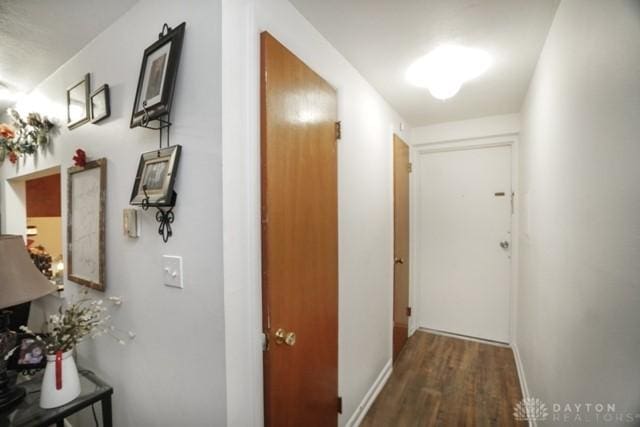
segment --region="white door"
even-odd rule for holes
[[[432,329],[502,342],[509,342],[510,283],[511,277],[511,146],[500,147],[465,149],[453,151],[421,152],[419,159],[418,216],[418,272],[420,303],[419,310],[420,326]]]

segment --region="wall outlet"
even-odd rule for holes
[[[163,258],[162,269],[163,267],[163,282],[165,286],[174,287],[178,288],[183,289],[183,279],[182,256],[174,256],[164,255]]]

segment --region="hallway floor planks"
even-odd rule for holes
[[[372,406],[361,425],[365,427],[412,426],[527,426],[527,422],[517,422],[513,416],[513,407],[522,397],[514,356],[510,348],[417,331],[410,339],[395,364],[392,375]]]

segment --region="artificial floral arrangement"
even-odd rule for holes
[[[35,333],[25,326],[19,327],[22,331],[34,336],[36,340],[40,341],[43,345],[47,354],[52,355],[66,352],[73,349],[79,343],[88,337],[95,338],[102,335],[108,335],[122,345],[126,344],[123,338],[124,333],[108,323],[111,318],[102,299],[92,299],[88,297],[88,291],[83,291],[82,296],[79,300],[68,305],[64,308],[60,306],[57,313],[49,316],[47,320],[44,335]],[[110,297],[108,300],[115,305],[120,305],[122,301],[120,297]],[[129,338],[133,339],[136,335],[128,331]]]
[[[48,316],[44,335],[36,334],[24,325],[19,328],[23,331],[32,336],[41,344],[41,348],[46,355],[46,365],[40,390],[40,407],[44,409],[58,407],[76,398],[81,392],[78,370],[73,355],[73,351],[76,345],[88,337],[95,338],[104,334],[110,336],[124,346],[125,342],[121,337],[122,333],[109,323],[111,317],[107,314],[108,310],[102,299],[93,299],[88,296],[88,291],[84,290],[77,302],[70,303],[64,307],[60,306],[57,313]],[[107,300],[119,306],[122,302],[120,297],[111,297]],[[129,339],[135,338],[135,334],[129,332]]]
[[[39,148],[48,144],[51,139],[51,134],[57,125],[49,119],[37,113],[29,113],[24,120],[17,111],[9,108],[7,112],[12,119],[13,124],[11,125],[4,123],[0,124],[0,162],[2,162],[7,156],[11,162],[15,164],[20,156],[25,155],[32,155],[36,153]]]

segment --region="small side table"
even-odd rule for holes
[[[113,393],[113,388],[104,382],[92,372],[87,370],[79,370],[80,377],[81,393],[77,398],[62,406],[50,409],[43,409],[39,407],[40,391],[43,373],[42,371],[29,380],[18,384],[26,390],[26,397],[11,412],[0,413],[0,427],[43,427],[55,424],[58,427],[63,427],[65,418],[100,401],[102,408],[102,427],[112,427],[112,414],[111,397]]]

